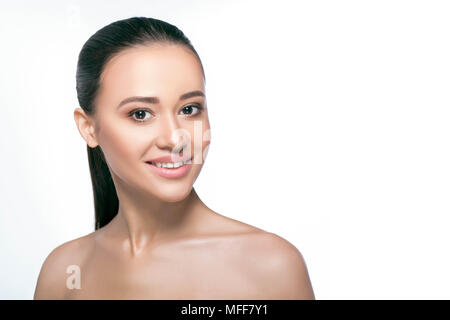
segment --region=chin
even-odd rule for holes
[[[161,200],[167,202],[178,202],[184,200],[190,193],[192,189],[192,185],[187,186],[185,185],[175,185],[173,186],[165,186],[160,188],[155,192],[154,190],[152,193]]]

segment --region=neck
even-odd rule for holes
[[[114,234],[119,237],[122,248],[133,256],[137,255],[144,249],[157,242],[168,241],[186,235],[191,231],[201,215],[205,211],[200,210],[203,204],[194,189],[182,200],[175,202],[166,202],[147,194],[145,195],[138,195],[134,192],[128,192],[120,187],[116,188],[119,201],[119,208],[117,216],[113,219],[111,228],[114,229]]]

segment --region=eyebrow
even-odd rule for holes
[[[132,102],[141,102],[157,104],[161,101],[156,97],[137,96],[133,96],[125,99],[118,105],[117,109],[121,107],[123,105]],[[193,97],[197,96],[201,96],[205,97],[205,95],[202,91],[198,90],[193,91],[182,94],[179,98],[179,100],[184,100]]]

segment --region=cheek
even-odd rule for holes
[[[129,163],[140,159],[143,151],[142,151],[145,146],[142,135],[138,135],[135,130],[131,130],[120,125],[111,123],[111,124],[104,124],[100,137],[100,141],[105,157],[112,168],[116,168],[122,164]]]

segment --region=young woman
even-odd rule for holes
[[[188,39],[177,27],[160,20],[142,17],[135,17],[108,24],[88,39],[79,55],[76,79],[76,86],[80,108],[75,109],[74,118],[80,134],[86,142],[94,195],[95,211],[95,232],[60,245],[49,254],[42,267],[36,286],[34,299],[315,299],[305,262],[297,248],[280,236],[224,216],[208,208],[197,195],[193,185],[203,166],[210,141],[210,129],[205,89],[205,75],[200,58]]]

